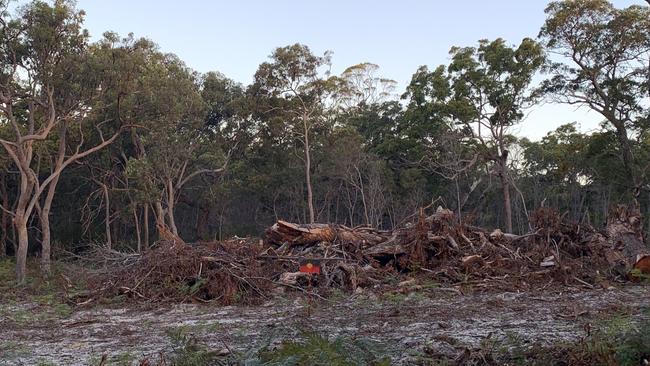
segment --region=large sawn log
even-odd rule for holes
[[[279,219],[275,224],[266,230],[266,239],[271,244],[281,245],[287,243],[290,245],[300,245],[313,244],[321,242],[333,242],[337,241],[359,245],[372,245],[386,241],[390,236],[390,232],[386,232],[365,227],[359,228],[350,228],[340,225],[318,224],[305,224],[301,225],[288,222]]]
[[[623,205],[619,205],[609,214],[606,230],[608,238],[608,247],[606,253],[607,260],[613,266],[623,266],[626,272],[637,270],[643,273],[650,274],[650,248],[645,244],[643,234],[643,221],[640,212],[635,208]]]

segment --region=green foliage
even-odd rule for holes
[[[173,356],[170,360],[170,364],[177,366],[202,366],[213,365],[218,355],[213,351],[211,351],[192,334],[189,333],[188,328],[185,327],[171,328],[167,332],[168,337],[170,338],[173,344]]]
[[[646,283],[650,283],[650,275],[642,272],[642,271],[638,269],[634,269],[630,271],[630,276]]]
[[[577,342],[564,342],[550,346],[545,346],[538,344],[525,344],[518,335],[509,334],[502,339],[492,341],[493,343],[494,356],[503,362],[516,365],[602,365],[631,366],[643,364],[650,358],[650,312],[646,312],[643,319],[639,322],[634,321],[629,316],[619,315],[601,324],[593,332]]]
[[[294,222],[309,222],[308,189],[312,190],[316,220],[353,226],[367,225],[390,228],[410,220],[416,209],[433,203],[459,211],[464,222],[491,227],[502,226],[505,206],[500,201],[504,191],[497,183],[512,187],[514,231],[527,232],[529,211],[542,204],[568,213],[566,218],[599,226],[611,203],[635,198],[646,212],[650,194],[646,188],[650,172],[644,162],[650,159],[650,129],[647,74],[650,33],[648,6],[617,8],[605,0],[571,0],[550,2],[538,42],[527,37],[516,45],[499,38],[451,48],[448,64],[416,69],[400,101],[394,94],[395,82],[382,77],[380,66],[365,61],[350,66],[338,75],[331,74],[331,52],[319,54],[303,43],[279,47],[257,68],[252,85],[241,85],[217,71],[201,74],[188,67],[177,55],[166,53],[152,40],[106,32],[102,39],[92,43],[83,27],[84,14],[70,1],[36,1],[4,12],[0,58],[8,65],[17,60],[18,73],[11,66],[0,69],[0,84],[17,99],[11,104],[20,134],[27,134],[32,109],[37,131],[48,113],[45,93],[30,93],[29,82],[39,91],[52,87],[57,116],[65,116],[46,138],[34,142],[34,173],[41,179],[56,164],[55,154],[63,140],[66,154],[95,145],[118,131],[122,132],[110,146],[68,166],[60,179],[50,215],[54,246],[74,251],[106,238],[103,186],[108,188],[110,226],[114,249],[135,249],[137,229],[143,242],[145,206],[148,211],[149,244],[156,240],[154,210],[169,226],[176,215],[179,235],[189,242],[239,235],[258,235],[278,218]],[[537,142],[514,137],[515,127],[542,98],[596,108],[605,120],[598,130],[583,134],[576,125],[563,125]],[[15,208],[21,180],[15,159],[0,152],[2,205]],[[15,133],[11,123],[0,124],[0,138],[12,140]],[[38,251],[39,232],[30,228],[30,254]],[[538,72],[546,72],[547,80],[533,90]],[[561,57],[545,57],[549,50]]]
[[[560,55],[566,62],[550,62],[545,68],[550,77],[542,83],[540,90],[559,102],[588,107],[605,118],[607,126],[613,130],[626,178],[625,188],[639,189],[640,179],[645,179],[645,164],[636,161],[631,132],[640,132],[647,121],[648,111],[647,101],[648,87],[647,67],[650,50],[650,7],[634,5],[619,10],[606,0],[571,0],[551,2],[546,9],[547,19],[541,30],[540,35],[549,50]]]
[[[334,365],[338,366],[367,365],[390,365],[390,359],[380,357],[377,352],[371,344],[362,340],[342,338],[338,338],[331,341],[324,337],[314,333],[308,333],[303,335],[305,341],[299,342],[285,342],[276,349],[272,350],[268,349],[260,349],[259,356],[263,365],[297,365]]]

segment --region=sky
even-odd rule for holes
[[[371,62],[380,66],[379,75],[398,82],[397,93],[401,94],[419,65],[427,65],[432,68],[449,62],[448,50],[453,46],[472,46],[480,39],[503,38],[514,45],[526,37],[535,37],[544,21],[547,0],[473,0],[455,1],[433,0],[235,0],[77,0],[78,7],[86,11],[86,27],[94,39],[99,39],[104,31],[113,31],[125,36],[131,32],[137,37],[147,37],[159,44],[162,51],[175,53],[191,67],[200,72],[217,71],[243,84],[250,83],[259,64],[265,61],[275,48],[295,43],[307,44],[316,55],[333,50],[333,73],[339,73],[349,66],[363,62]],[[545,104],[531,110],[515,132],[522,137],[538,139],[561,124],[577,122],[581,130],[587,132],[595,129],[601,118],[594,113],[563,105]],[[623,7],[634,4],[645,5],[645,0],[613,0],[614,6]]]

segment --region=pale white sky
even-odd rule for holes
[[[218,71],[235,80],[245,84],[250,83],[257,68],[275,48],[298,42],[310,46],[315,53],[333,50],[333,72],[340,72],[348,66],[362,62],[371,62],[379,65],[382,76],[396,80],[399,84],[397,91],[401,94],[419,65],[428,65],[432,68],[449,61],[448,53],[449,47],[474,45],[478,39],[502,37],[513,44],[520,42],[523,37],[535,37],[545,18],[546,0],[476,0],[454,1],[412,0],[273,0],[204,1],[200,0],[77,0],[79,8],[87,10],[86,26],[96,40],[107,29],[125,35],[132,31],[136,36],[145,36],[159,44],[164,51],[176,53],[191,67],[201,72]],[[583,131],[593,130],[601,119],[596,114],[562,105],[542,105],[531,111],[526,121],[520,125],[518,135],[538,139],[561,124],[576,121]],[[645,0],[613,0],[617,8],[634,4],[645,5]]]

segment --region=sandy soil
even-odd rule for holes
[[[549,344],[564,340],[574,340],[584,336],[589,324],[597,324],[605,319],[622,314],[638,320],[643,308],[650,307],[650,286],[627,286],[616,289],[567,289],[543,293],[503,293],[459,295],[452,292],[433,290],[405,295],[380,296],[370,293],[361,293],[336,300],[315,300],[308,317],[305,297],[293,294],[290,299],[277,299],[256,307],[195,305],[178,305],[146,310],[132,306],[121,308],[96,308],[76,311],[66,316],[42,316],[40,306],[28,303],[4,304],[0,324],[2,335],[0,343],[0,365],[83,365],[96,364],[104,353],[116,364],[127,364],[132,361],[172,351],[169,333],[182,327],[192,333],[202,342],[217,350],[231,350],[244,351],[298,337],[304,331],[313,331],[330,336],[358,337],[373,341],[397,364],[411,364],[425,352],[453,355],[466,348],[476,348],[486,339],[516,338],[523,342],[541,342]],[[23,314],[20,318],[7,314]]]

